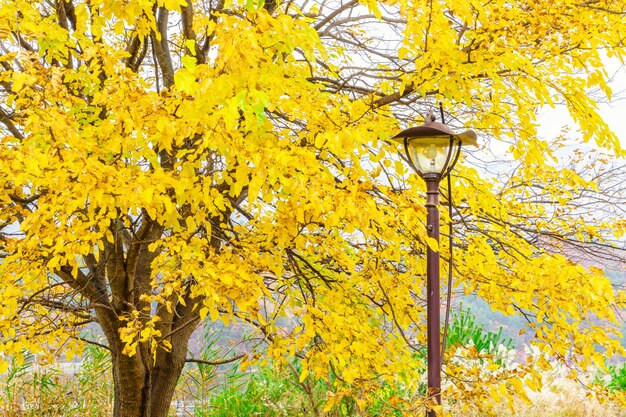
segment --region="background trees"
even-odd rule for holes
[[[506,139],[519,166],[504,182],[485,177],[469,166],[459,167],[454,183],[455,221],[460,231],[455,274],[457,288],[478,294],[499,311],[524,314],[539,346],[550,355],[571,360],[573,369],[603,362],[605,356],[623,352],[611,327],[586,325],[591,316],[615,321],[613,309],[624,301],[599,269],[586,270],[550,248],[559,243],[612,245],[608,236],[624,236],[624,219],[582,217],[571,206],[590,199],[581,193],[599,186],[573,169],[559,169],[547,143],[536,137],[536,109],[541,105],[566,104],[583,137],[622,155],[618,140],[603,122],[586,90],[593,87],[611,95],[600,52],[623,59],[624,6],[617,1],[492,1],[483,5],[448,1],[351,2],[96,1],[59,1],[4,1],[0,10],[2,122],[0,221],[2,352],[20,357],[25,350],[67,352],[77,348],[81,326],[94,321],[102,328],[112,354],[116,416],[164,416],[186,357],[188,340],[201,320],[248,323],[258,332],[247,348],[247,362],[262,354],[279,360],[295,356],[303,359],[301,377],[335,375],[343,395],[355,395],[364,405],[379,382],[410,383],[422,371],[419,356],[424,339],[422,303],[425,241],[420,180],[409,173],[385,139],[439,99],[452,114],[451,125],[470,124],[488,143]],[[515,390],[522,380],[537,385],[540,361],[483,384],[473,368],[450,363],[447,371],[456,385],[451,395],[469,395],[479,403],[490,394],[490,385],[501,384],[504,392]],[[294,325],[277,325],[288,317]],[[411,412],[414,405],[396,405]]]

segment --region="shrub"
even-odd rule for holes
[[[616,366],[609,366],[609,374],[611,377],[611,381],[607,386],[610,390],[619,391],[626,391],[626,363],[618,367]]]
[[[464,347],[474,345],[478,352],[493,354],[497,352],[498,345],[503,345],[509,350],[514,348],[511,338],[503,338],[502,335],[503,328],[500,326],[497,332],[483,330],[485,326],[476,323],[475,316],[471,313],[469,309],[463,309],[462,304],[459,311],[460,312],[452,314],[452,322],[449,328],[447,336],[447,346],[451,348],[454,347]]]

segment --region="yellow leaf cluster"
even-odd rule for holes
[[[148,355],[155,364],[168,352],[184,348],[193,329],[205,320],[249,328],[265,346],[265,357],[281,362],[296,357],[303,359],[300,379],[327,378],[337,382],[329,407],[352,395],[363,410],[382,386],[402,386],[415,391],[424,369],[426,249],[450,256],[449,243],[427,238],[422,181],[407,168],[387,139],[435,100],[441,100],[457,122],[468,123],[484,137],[509,141],[512,169],[492,179],[462,159],[453,182],[454,216],[442,213],[442,223],[455,225],[455,288],[488,301],[494,310],[525,316],[533,341],[546,356],[570,361],[577,370],[603,365],[605,357],[622,353],[614,308],[624,308],[625,294],[614,290],[602,270],[583,267],[568,255],[569,248],[610,248],[610,234],[624,236],[624,220],[584,214],[585,194],[602,190],[580,166],[559,167],[559,152],[537,136],[536,108],[565,102],[585,141],[593,140],[617,154],[623,151],[586,91],[594,88],[611,95],[600,49],[623,60],[624,9],[615,1],[576,2],[569,0],[463,2],[448,0],[408,0],[351,2],[333,11],[299,2],[226,2],[216,10],[199,1],[67,1],[57,2],[5,0],[0,3],[0,241],[0,353],[18,358],[26,351],[40,352],[49,347],[79,349],[68,343],[88,320],[99,322],[111,347],[128,356]],[[470,352],[467,359],[446,365],[449,376],[460,382],[444,394],[483,402],[509,400],[522,384],[538,390],[548,360],[542,358],[516,369],[502,370],[493,359]],[[407,415],[419,413],[416,406],[395,398],[390,401]],[[394,37],[386,47],[378,32]],[[606,167],[599,159],[593,169]]]

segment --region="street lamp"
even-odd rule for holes
[[[448,175],[454,166],[460,154],[461,146],[466,145],[476,145],[477,135],[472,129],[456,135],[445,123],[436,122],[434,114],[430,112],[423,125],[407,129],[396,135],[393,139],[403,144],[404,150],[410,164],[420,177],[424,179],[427,189],[427,200],[425,205],[427,209],[427,232],[429,237],[435,240],[439,245],[439,226],[440,222],[438,209],[439,197],[439,186],[441,179]],[[427,251],[427,353],[428,375],[428,395],[441,405],[441,374],[442,356],[440,338],[440,285],[439,252],[434,250],[428,244]],[[428,411],[427,417],[437,417],[433,409]]]

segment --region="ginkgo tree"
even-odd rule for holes
[[[611,97],[605,58],[625,58],[626,9],[621,0],[499,0],[484,2],[442,0],[350,1],[100,0],[1,0],[0,5],[0,289],[0,370],[11,357],[19,361],[26,352],[64,354],[78,353],[85,340],[79,331],[90,322],[100,325],[113,363],[115,417],[166,417],[193,332],[204,320],[244,323],[255,329],[264,344],[251,347],[243,365],[258,357],[302,361],[300,379],[334,377],[335,389],[327,408],[348,395],[364,410],[381,383],[414,387],[417,400],[410,403],[391,398],[389,407],[413,416],[430,403],[416,388],[424,367],[425,320],[424,289],[426,235],[421,180],[409,171],[386,140],[439,100],[451,112],[451,125],[465,124],[480,132],[482,143],[506,143],[518,167],[494,179],[480,174],[471,164],[460,164],[454,175],[454,215],[443,220],[456,223],[455,287],[486,299],[496,311],[524,315],[543,354],[570,363],[572,374],[591,365],[602,366],[606,357],[623,351],[612,323],[625,300],[599,269],[585,269],[562,253],[567,244],[613,250],[613,239],[625,235],[624,218],[580,215],[588,192],[602,193],[601,185],[572,168],[559,168],[549,144],[537,137],[536,109],[546,105],[565,104],[585,141],[593,141],[618,156],[625,154],[587,92],[593,88]],[[447,361],[445,397],[481,404],[542,383],[540,371],[549,365],[542,357],[496,377],[478,371],[471,361]],[[293,326],[279,326],[285,316],[293,319]],[[450,250],[443,242],[440,250],[445,259]]]

